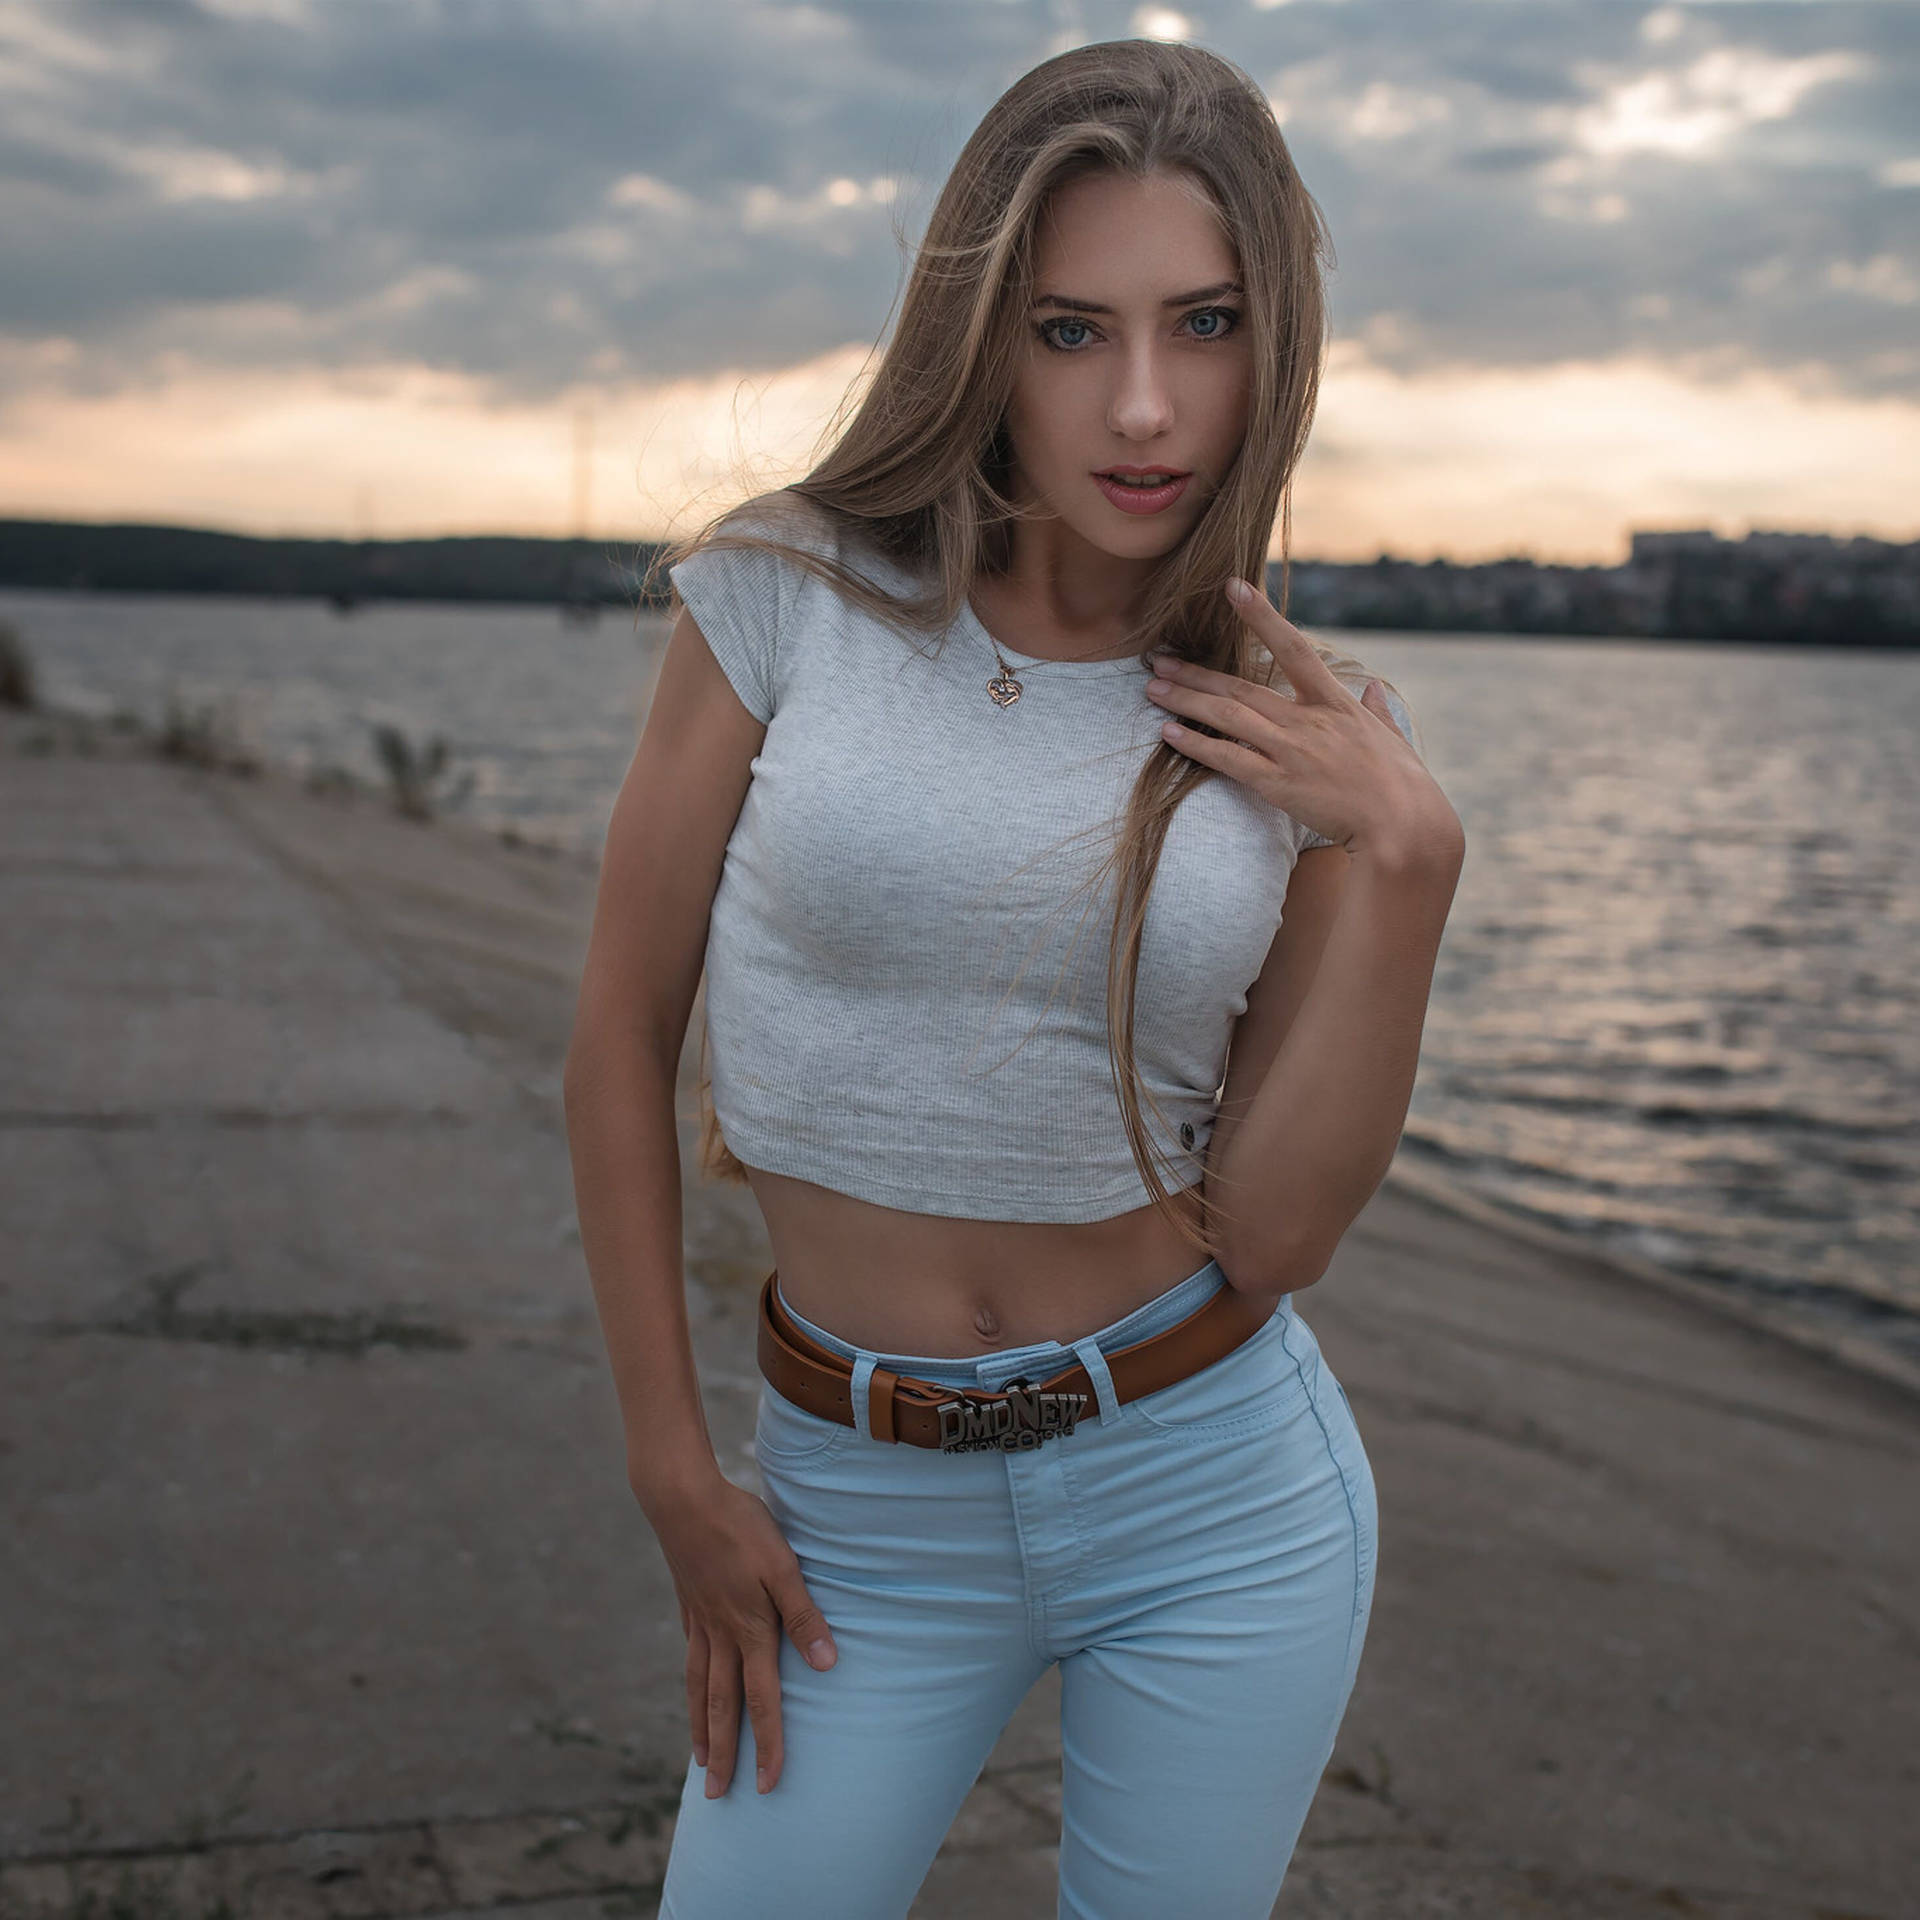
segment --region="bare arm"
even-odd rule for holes
[[[686,1689],[695,1763],[707,1768],[709,1797],[728,1791],[739,1747],[742,1704],[754,1730],[759,1792],[773,1791],[785,1764],[778,1649],[783,1631],[817,1669],[837,1658],[831,1628],[812,1600],[797,1558],[763,1501],[721,1474],[701,1402],[686,1309],[675,1092],[678,1064],[703,966],[712,902],[765,728],[739,699],[691,615],[682,610],[671,633],[642,736],[612,815],[563,1088],[581,1235],[625,1427],[628,1479],[670,1566],[688,1639]]]
[[[700,1494],[721,1479],[697,1386],[686,1307],[674,1082],[703,965],[711,902],[765,728],[741,705],[689,614],[682,610],[671,633],[641,738],[611,816],[563,1086],[581,1236],[623,1417],[629,1478],[644,1511]]]
[[[1426,847],[1312,850],[1302,855],[1288,890],[1284,921],[1234,1034],[1221,1106],[1209,1152],[1208,1190],[1233,1217],[1223,1223],[1222,1269],[1240,1291],[1278,1294],[1308,1288],[1322,1276],[1340,1240],[1385,1176],[1403,1129],[1415,1075],[1434,963],[1459,868],[1460,842],[1443,835]]]

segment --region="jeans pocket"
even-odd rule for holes
[[[754,1436],[755,1458],[762,1464],[770,1462],[780,1467],[801,1467],[831,1458],[856,1437],[852,1427],[801,1408],[763,1381],[758,1406]]]
[[[1197,1439],[1252,1433],[1279,1424],[1309,1396],[1300,1368],[1285,1342],[1290,1313],[1280,1309],[1252,1336],[1211,1364],[1170,1385],[1127,1402],[1127,1408],[1142,1424],[1165,1434]]]

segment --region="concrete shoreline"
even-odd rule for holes
[[[0,1914],[261,1914],[652,1913],[686,1755],[682,1638],[668,1574],[624,1484],[619,1426],[574,1227],[558,1082],[594,893],[593,867],[450,821],[422,827],[368,795],[313,796],[279,771],[245,779],[174,764],[39,716],[1,715],[0,1185],[8,1225],[0,1379],[0,1470],[13,1549],[0,1576],[0,1625],[13,1652],[0,1731]],[[1781,1328],[1394,1180],[1366,1211],[1325,1282],[1296,1300],[1349,1391],[1381,1489],[1380,1587],[1355,1698],[1276,1914],[1896,1916],[1915,1883],[1916,1476],[1920,1399],[1896,1371],[1778,1338]],[[914,1915],[1050,1914],[1058,1820],[1057,1685],[1050,1674],[1016,1713],[934,1865]],[[751,1196],[692,1173],[691,1045],[682,1073],[688,1294],[709,1417],[726,1472],[752,1486],[752,1294],[768,1263]]]

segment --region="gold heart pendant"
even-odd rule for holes
[[[1010,676],[996,676],[987,683],[989,694],[998,706],[1005,708],[1020,698],[1022,690],[1019,682]]]

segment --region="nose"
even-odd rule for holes
[[[1136,341],[1119,361],[1119,369],[1109,403],[1107,425],[1114,434],[1130,439],[1145,439],[1166,432],[1173,423],[1173,402],[1170,387],[1153,339],[1148,338]]]

